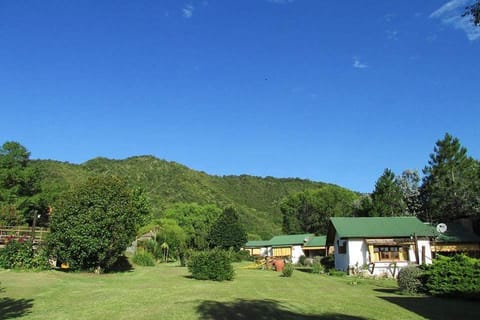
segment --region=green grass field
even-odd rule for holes
[[[0,320],[17,318],[30,319],[231,319],[424,319],[478,319],[480,308],[478,302],[398,295],[396,291],[396,282],[391,280],[368,280],[345,277],[341,278],[295,271],[291,278],[285,278],[272,271],[243,269],[236,265],[236,278],[229,282],[198,281],[190,278],[186,269],[171,264],[152,267],[136,267],[131,271],[123,273],[100,275],[81,273],[66,273],[57,271],[27,272],[0,270],[0,287],[4,289],[0,294]]]

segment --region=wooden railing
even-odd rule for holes
[[[13,240],[33,241],[35,244],[39,244],[46,240],[46,236],[48,233],[48,229],[43,227],[38,227],[34,229],[30,227],[8,226],[0,226],[0,246],[3,246],[10,241]]]

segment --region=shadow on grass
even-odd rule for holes
[[[197,307],[197,311],[200,316],[199,319],[208,320],[243,320],[247,319],[264,320],[269,320],[273,319],[280,320],[325,320],[329,319],[346,320],[365,320],[365,318],[335,313],[327,313],[318,315],[304,314],[298,313],[285,309],[280,302],[272,300],[245,300],[241,299],[231,302],[204,301]]]
[[[378,297],[417,314],[428,319],[460,319],[464,320],[471,319],[479,319],[480,311],[480,306],[479,302],[454,299],[432,297],[392,296],[388,296],[384,297]]]
[[[109,268],[108,273],[117,273],[130,272],[134,270],[134,268],[127,257],[125,256],[120,256],[114,264]]]
[[[31,312],[29,311],[33,306],[33,299],[14,299],[6,297],[4,298],[0,298],[0,320],[9,319],[21,317]]]

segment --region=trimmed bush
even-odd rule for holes
[[[282,271],[282,276],[285,277],[291,277],[293,273],[294,269],[294,268],[293,264],[289,263],[286,263]]]
[[[153,255],[150,252],[144,251],[140,252],[139,252],[133,256],[132,260],[133,262],[134,263],[141,266],[155,266],[155,259]]]
[[[191,273],[193,278],[200,280],[210,280],[217,281],[232,280],[234,275],[233,267],[231,261],[229,252],[219,249],[214,249],[209,251],[195,252],[190,258],[188,264],[188,269]]]
[[[437,296],[443,296],[458,297],[476,299],[480,299],[480,260],[469,257],[463,254],[450,257],[446,257],[440,256],[434,261],[433,265],[427,266],[424,275],[425,288],[429,294]]]
[[[399,271],[397,282],[399,287],[403,292],[410,293],[418,293],[422,291],[422,285],[421,278],[423,271],[419,267],[411,265],[403,268]]]
[[[307,259],[305,255],[301,255],[299,258],[298,264],[301,266],[305,266],[306,264],[306,259]]]

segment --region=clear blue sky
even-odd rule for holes
[[[260,176],[295,177],[334,183],[360,192],[371,192],[378,177],[389,167],[398,175],[405,169],[423,169],[435,144],[447,132],[457,137],[473,157],[480,158],[480,32],[460,16],[468,1],[412,1],[228,0],[189,1],[132,0],[48,1],[1,0],[0,5],[0,101],[1,115],[0,142],[18,141],[30,151],[32,159],[49,159],[80,163],[99,156],[117,159],[148,154],[217,175],[248,174]]]

